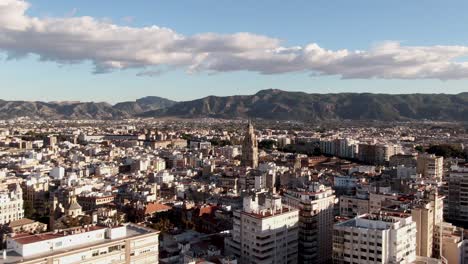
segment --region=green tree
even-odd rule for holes
[[[315,147],[313,150],[312,155],[315,156],[321,156],[322,154],[322,152],[320,148],[319,147]]]
[[[271,150],[276,147],[276,141],[272,140],[263,140],[259,142],[258,146],[260,149],[264,149]]]
[[[458,147],[451,145],[446,144],[443,144],[439,145],[431,145],[427,150],[428,153],[437,155],[438,156],[442,156],[445,158],[450,158],[448,157],[457,158],[466,158],[467,155],[463,151],[460,147]]]
[[[414,148],[414,149],[420,153],[424,152],[424,148],[420,145],[419,145]]]
[[[24,214],[25,218],[34,219],[34,218],[36,211],[31,201],[25,201],[24,204]]]

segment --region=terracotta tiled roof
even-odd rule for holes
[[[17,227],[25,225],[34,223],[36,221],[26,218],[23,218],[13,221],[10,222],[9,227]]]
[[[167,211],[171,209],[171,207],[163,204],[157,203],[148,203],[146,206],[145,210],[145,214],[151,214],[159,212]]]

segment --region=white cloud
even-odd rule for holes
[[[153,26],[141,28],[117,25],[105,19],[98,19],[86,16],[78,17],[46,18],[33,17],[26,14],[29,4],[20,0],[0,0],[0,49],[6,52],[10,59],[36,53],[42,60],[53,61],[63,64],[91,61],[95,66],[94,73],[103,73],[118,69],[141,68],[140,76],[156,76],[164,73],[158,70],[150,70],[158,67],[171,68],[182,68],[190,72],[208,72],[251,71],[263,74],[275,74],[293,72],[307,72],[313,75],[337,75],[343,78],[358,78],[413,79],[427,78],[447,80],[468,78],[468,63],[460,60],[468,54],[468,46],[403,46],[397,42],[384,42],[366,51],[334,50],[327,50],[314,43],[301,47],[284,47],[280,39],[245,32],[230,34],[203,33],[191,36],[182,35],[168,28]]]

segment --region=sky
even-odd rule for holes
[[[468,15],[468,1],[360,1],[345,1],[209,0],[175,1],[142,0],[136,1],[96,0],[0,0],[0,98],[6,100],[37,100],[46,101],[69,100],[114,102],[133,100],[145,96],[154,95],[176,100],[190,100],[210,95],[252,94],[260,90],[271,88],[312,93],[365,92],[382,93],[453,93],[468,92]]]

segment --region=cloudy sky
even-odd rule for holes
[[[96,0],[0,0],[0,73],[2,98],[28,100],[62,100],[105,101],[112,102],[135,99],[147,95],[156,95],[177,100],[187,100],[209,95],[250,94],[262,89],[271,88],[321,93],[336,92],[416,93],[456,93],[468,91],[468,30],[467,1],[286,1],[267,0],[249,1],[208,0],[186,1],[166,1],[144,0],[134,1]]]

